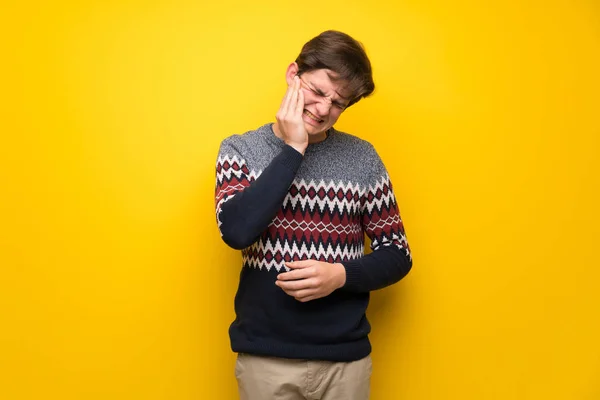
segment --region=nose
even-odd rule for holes
[[[324,116],[328,115],[330,110],[332,106],[331,102],[326,98],[321,98],[316,104],[316,109],[320,116]]]

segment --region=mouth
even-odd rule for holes
[[[303,115],[305,115],[306,116],[316,123],[321,123],[325,121],[322,119],[320,119],[309,111],[305,109],[304,108]]]

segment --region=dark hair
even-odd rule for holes
[[[350,101],[349,106],[370,95],[374,90],[375,86],[373,81],[371,65],[362,44],[346,34],[335,30],[328,30],[313,38],[305,44],[296,60],[299,68],[298,75],[318,69],[328,69],[336,73],[337,77],[329,77],[335,81],[345,81],[346,89],[350,94]]]

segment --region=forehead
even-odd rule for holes
[[[338,74],[333,71],[326,69],[319,69],[303,73],[302,75],[306,78],[318,89],[322,90],[325,94],[332,95],[336,94],[339,97],[346,99],[350,99],[350,93],[347,89],[347,82],[343,80],[338,80]]]

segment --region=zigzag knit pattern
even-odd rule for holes
[[[249,171],[245,160],[236,156],[224,155],[220,154],[217,159],[216,172],[217,187],[216,192],[216,204],[217,216],[221,212],[221,208],[224,202],[232,198],[233,195],[247,187],[260,175],[260,170],[258,173]],[[219,228],[221,225],[221,221],[217,217],[217,221]]]
[[[277,214],[271,223],[256,242],[242,251],[243,263],[249,267],[281,270],[285,268],[283,262],[311,259],[333,263],[357,259],[364,254],[364,232],[372,239],[372,248],[376,249],[380,246],[396,246],[402,249],[410,256],[409,248],[399,214],[389,177],[387,173],[367,187],[361,187],[358,183],[335,181],[295,179]],[[260,176],[261,172],[249,169],[245,160],[236,155],[220,154],[217,161],[217,180],[216,199],[217,217],[220,212],[222,205]],[[222,222],[217,218],[219,227]]]

